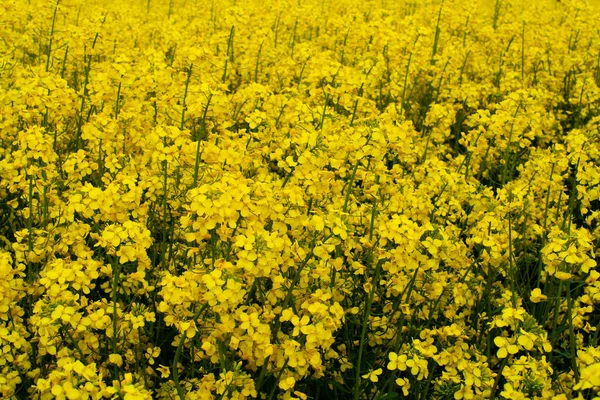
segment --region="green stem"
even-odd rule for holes
[[[443,7],[444,1],[442,0],[438,14],[437,22],[435,32],[433,47],[430,62],[431,65],[435,65],[435,58],[438,48],[439,37],[441,32],[440,25],[441,16]]]
[[[113,273],[112,292],[112,304],[113,308],[112,317],[112,325],[113,333],[111,342],[112,352],[114,354],[118,354],[117,343],[118,339],[117,314],[117,310],[118,290],[120,274],[120,265],[115,256],[112,262]],[[118,376],[118,369],[114,367],[113,374],[114,374],[113,379],[116,379]]]
[[[168,187],[167,160],[163,160],[162,164],[163,170],[163,199],[162,203],[163,209],[162,234],[161,255],[161,264],[162,268],[165,268],[166,256],[167,234],[167,209]],[[165,139],[165,147],[166,145],[166,137]]]
[[[256,61],[254,76],[254,82],[257,83],[258,79],[258,74],[260,57],[262,50],[263,45],[264,43],[264,39],[260,44],[257,56]]]
[[[61,0],[57,0],[53,15],[51,29],[47,52],[47,60],[45,70],[47,73],[49,70],[51,55],[52,48],[54,35],[57,12],[60,1]]]
[[[197,145],[195,161],[193,182],[193,186],[196,187],[198,179],[199,168],[201,148],[201,143],[204,136],[199,136],[197,139]],[[202,119],[200,123],[200,130],[202,135],[207,134],[206,124],[206,120],[207,114],[210,104],[212,97],[212,92],[208,98],[207,103],[205,107]]]
[[[276,390],[278,386],[277,384],[280,380],[283,373],[289,361],[289,359],[286,359],[283,366],[279,372],[275,382],[273,385],[269,395],[268,400],[272,400]]]
[[[185,120],[185,112],[187,107],[186,103],[189,86],[192,74],[193,64],[190,64],[190,65],[187,71],[187,76],[185,84],[184,93],[182,101],[182,108],[180,126],[180,130],[184,130]]]
[[[501,363],[500,367],[498,371],[495,379],[493,385],[489,399],[496,399],[495,395],[500,382],[500,380],[502,376],[502,372],[506,365],[507,365],[508,361],[511,356],[504,358]]]
[[[372,286],[365,307],[365,311],[362,323],[361,337],[360,340],[358,356],[356,367],[355,383],[353,396],[353,400],[358,400],[360,392],[361,372],[362,357],[366,340],[366,335],[369,324],[368,325],[371,310],[371,306],[373,301],[375,290],[378,284],[382,262],[378,262],[375,271],[375,275],[373,280],[371,283]]]
[[[357,171],[360,161],[361,160],[357,160],[353,169],[351,177],[349,182],[348,183],[348,189],[347,187],[343,208],[342,210],[344,214],[345,213],[347,212],[350,195],[352,191],[353,185]]]
[[[575,382],[578,383],[580,378],[579,371],[577,363],[577,345],[574,330],[572,312],[573,298],[572,300],[570,284],[568,281],[567,286],[567,294],[568,306],[567,315],[569,326],[570,355],[572,367],[574,375]]]
[[[493,24],[493,29],[496,30],[497,28],[498,21],[500,12],[501,4],[501,0],[496,0],[494,11]]]
[[[121,92],[122,82],[119,82],[116,98],[115,107],[115,118],[119,118],[118,117],[120,110],[120,97]]]
[[[172,366],[173,374],[173,380],[180,400],[185,400],[185,396],[179,380],[178,364],[180,359],[184,343],[186,339],[186,331],[183,331],[175,354]],[[192,321],[196,321],[204,311],[208,308],[209,304],[207,302],[193,317]]]
[[[401,101],[399,114],[398,116],[401,120],[403,119],[404,105],[406,100],[406,96],[407,84],[410,66],[412,58],[412,51],[409,55],[405,73],[403,86],[402,97]]]
[[[232,24],[228,41],[226,56],[222,80],[223,84],[226,81],[227,77],[227,73],[228,65],[229,61],[233,62],[233,39],[235,28]]]
[[[509,168],[510,160],[510,154],[512,141],[512,137],[514,129],[515,120],[522,104],[522,102],[519,102],[515,111],[511,125],[509,133],[508,141],[507,146],[505,150],[505,162],[503,171],[502,176],[501,185],[503,186],[507,183],[508,177]]]
[[[319,126],[319,130],[322,130],[324,125],[325,115],[326,117],[327,104],[329,100],[329,95],[325,95],[325,101],[323,111],[321,118],[321,120]]]

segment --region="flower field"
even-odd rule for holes
[[[8,399],[284,399],[370,400],[417,399],[600,399],[600,276],[597,251],[600,233],[600,12],[581,0],[205,0],[0,0],[0,397]]]

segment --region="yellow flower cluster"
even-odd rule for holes
[[[186,0],[18,0],[0,2],[0,300],[0,397],[10,399],[323,399],[600,399],[600,47],[600,12],[583,0],[380,0],[213,0],[209,2]]]

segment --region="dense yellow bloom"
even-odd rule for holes
[[[600,68],[600,11],[583,0],[444,0],[423,1],[217,0],[208,2],[99,0],[34,0],[0,3],[0,343],[0,398],[242,399],[253,398],[305,399],[311,397],[383,398],[397,392],[408,398],[578,398],[598,395],[600,279],[597,248],[600,238]]]

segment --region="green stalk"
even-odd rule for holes
[[[198,178],[200,158],[200,152],[202,137],[197,137],[197,145],[195,163],[194,169],[193,186],[196,187]],[[212,92],[208,97],[207,103],[205,107],[202,119],[200,123],[200,129],[203,136],[206,132],[206,118],[212,97]]]
[[[345,196],[344,204],[342,209],[343,213],[347,213],[347,211],[349,200],[350,195],[352,191],[353,185],[357,171],[360,161],[361,160],[357,160],[353,169],[352,173]]]
[[[228,41],[226,56],[223,74],[222,76],[222,80],[223,84],[226,80],[227,78],[227,72],[229,60],[233,62],[233,44],[234,26],[232,25],[229,36]]]
[[[259,48],[257,55],[255,68],[254,77],[254,82],[257,83],[258,79],[258,77],[259,63],[263,45],[264,44],[264,40],[263,40],[260,45]]]
[[[139,369],[140,367],[141,371],[144,381],[144,386],[147,391],[149,388],[148,377],[145,366],[147,366],[147,360],[145,359],[141,341],[142,336],[142,332],[140,327],[137,328],[138,338],[139,340],[136,346],[135,346],[138,351]]]
[[[462,84],[463,82],[463,76],[466,65],[470,55],[471,51],[469,50],[466,55],[464,60],[461,66],[459,78],[459,84]]]
[[[354,124],[354,122],[356,114],[358,103],[358,98],[357,98],[354,105],[352,114],[350,124],[351,128]]]
[[[120,265],[118,261],[115,256],[112,263],[113,270],[112,295],[113,310],[112,321],[113,334],[111,342],[112,352],[114,354],[118,354],[117,343],[117,334],[118,336],[117,327],[117,309],[118,289],[120,274]],[[116,366],[113,370],[114,379],[119,376],[118,369]]]
[[[57,0],[53,15],[51,27],[50,37],[48,45],[47,56],[47,60],[45,70],[47,73],[49,70],[51,55],[52,48],[54,35],[57,12],[60,1],[61,0]]]
[[[419,398],[421,400],[427,400],[427,396],[432,380],[434,376],[434,370],[436,366],[436,363],[432,363],[430,359],[429,363],[431,367],[428,365],[429,374],[427,379],[425,389],[423,389]]]
[[[28,227],[28,260],[29,256],[33,250],[33,211],[33,176],[29,176],[28,195],[28,205],[29,209],[28,222],[27,221]]]
[[[312,258],[314,255],[313,250],[314,252],[315,243],[313,243],[311,247],[310,251],[305,257],[303,261],[297,270],[294,276],[294,279],[291,284],[287,294],[284,300],[282,305],[282,309],[288,308],[290,303],[292,300],[293,291],[295,287],[299,281],[301,277],[301,273],[304,268]]]
[[[167,161],[163,159],[162,163],[163,171],[163,199],[162,203],[163,209],[162,234],[161,255],[161,267],[164,269],[166,266],[166,256],[167,234],[167,208],[168,186]],[[166,146],[166,137],[164,141]]]
[[[281,16],[283,11],[281,11],[278,16],[275,23],[274,28],[275,32],[274,33],[274,47],[276,48],[277,46],[278,36],[280,21]]]
[[[516,278],[514,262],[513,248],[512,229],[512,216],[510,210],[508,213],[508,228],[509,250],[509,271],[508,271],[510,282],[512,298],[513,307],[517,308],[517,299],[515,291],[515,282]]]
[[[409,57],[406,68],[404,79],[403,87],[401,104],[400,105],[400,109],[398,117],[402,120],[403,120],[404,105],[406,100],[406,95],[407,83],[409,72],[409,70],[412,58],[412,51],[409,55]]]
[[[83,3],[81,3],[78,8],[77,16],[76,17],[76,21],[75,25],[78,26],[79,26],[79,22],[81,10],[83,5]]]
[[[536,287],[540,287],[543,264],[541,249],[545,247],[546,243],[547,227],[549,207],[549,202],[551,191],[549,186],[546,194],[544,215],[543,222],[543,233],[541,236],[541,243],[539,249],[538,255],[537,270],[537,274]],[[554,162],[552,165],[549,181],[551,182],[555,166]],[[537,304],[534,304],[534,316],[539,317],[536,312],[538,307],[537,308]]]
[[[287,359],[286,359],[283,366],[279,372],[277,376],[275,384],[273,384],[272,388],[269,395],[268,400],[272,400],[274,395],[277,388],[278,387],[277,382],[279,382],[284,371],[287,366],[288,362],[289,362],[289,358]]]
[[[521,76],[523,84],[524,84],[524,80],[525,62],[525,21],[523,21],[522,33],[521,60]]]
[[[513,356],[508,356],[502,360],[500,367],[498,371],[492,388],[491,393],[489,398],[491,399],[495,399],[498,386],[499,386],[500,380],[502,376],[502,372],[506,365],[507,365],[508,361]]]
[[[256,381],[256,386],[255,384],[256,389],[259,393],[266,375],[266,367],[268,364],[269,360],[271,356],[270,355],[265,358],[265,361],[262,367],[258,378]]]
[[[571,189],[568,200],[567,211],[563,219],[562,225],[562,229],[567,229],[567,233],[570,233],[571,224],[572,222],[573,210],[575,206],[575,201],[577,194],[577,174],[579,170],[580,162],[581,157],[579,155],[575,169],[575,172],[571,178]],[[583,152],[585,148],[586,143],[584,143],[581,151]]]
[[[97,164],[98,162],[99,179],[101,182],[101,178],[104,176],[105,170],[104,159],[102,149],[102,145],[103,143],[102,138],[100,138],[98,148],[98,157]],[[123,150],[123,154],[125,154],[125,139],[124,141]],[[100,186],[102,184],[99,182],[96,183]]]
[[[282,189],[286,186],[290,179],[295,169],[295,167],[291,167],[290,170],[284,179],[284,180],[282,183],[281,189]]]
[[[64,330],[69,338],[72,344],[75,348],[80,357],[80,360],[85,360],[84,354],[83,353],[78,343],[75,339],[72,334],[69,330],[68,328],[64,327]]]
[[[502,3],[502,0],[496,0],[494,11],[493,22],[493,29],[496,30],[497,28],[500,11]]]
[[[291,58],[295,57],[294,56],[294,54],[296,35],[296,31],[298,23],[298,17],[297,17],[292,31],[291,38],[291,46],[290,44],[291,50]]]
[[[571,294],[570,282],[567,282],[567,293],[568,307],[567,314],[569,329],[570,353],[571,363],[574,375],[575,382],[578,383],[580,378],[578,365],[577,364],[577,345],[574,330],[573,323],[572,310],[573,300]]]
[[[297,88],[299,89],[306,66],[311,57],[309,55],[303,64],[300,73],[298,77]]]
[[[559,283],[556,299],[553,322],[552,330],[550,336],[550,342],[553,348],[556,348],[555,339],[558,322],[560,308],[563,283],[562,279]],[[551,353],[549,358],[549,362],[552,363],[553,353]]]
[[[375,289],[378,285],[382,262],[378,262],[376,268],[371,290],[365,306],[365,310],[362,324],[361,337],[359,347],[358,358],[356,366],[355,383],[353,396],[353,400],[358,400],[360,392],[361,372],[362,357],[366,340],[366,336],[368,325]]]
[[[341,53],[340,65],[344,65],[345,49],[346,49],[347,41],[349,33],[349,29],[348,27],[343,43],[343,47]]]
[[[467,47],[466,46],[466,39],[467,35],[468,27],[470,20],[470,16],[467,16],[466,23],[465,21],[465,26],[463,34],[463,48]]]
[[[515,36],[513,35],[509,41],[509,42],[505,51],[503,53],[501,50],[500,55],[499,68],[496,76],[495,83],[496,87],[500,88],[502,77],[504,62],[504,57],[508,52],[514,40]]]
[[[432,128],[428,127],[429,128],[426,128],[427,133],[427,137],[425,147],[423,154],[419,163],[420,164],[424,163],[426,161],[428,150],[432,132]]]
[[[441,32],[440,25],[441,16],[444,3],[444,1],[442,0],[438,14],[437,22],[435,30],[435,33],[433,47],[430,62],[431,65],[435,65],[435,57],[437,53],[438,48],[439,38]]]
[[[174,358],[172,366],[173,374],[173,378],[174,384],[178,394],[180,400],[185,400],[184,392],[179,381],[179,376],[178,365],[181,355],[184,343],[185,342],[187,333],[185,331],[181,333],[181,338],[178,345]],[[196,321],[204,311],[208,308],[209,304],[207,302],[193,317],[192,321]]]
[[[49,209],[48,211],[49,205],[49,200],[47,194],[48,186],[44,186],[42,195],[43,197],[43,206],[41,218],[43,222],[44,227],[47,227],[49,219],[48,214],[49,216]]]
[[[369,242],[373,242],[372,241],[374,230],[375,220],[377,213],[377,198],[374,198],[373,201],[369,231]]]
[[[63,59],[61,73],[61,78],[64,78],[65,73],[66,69],[66,62],[68,54],[69,47],[67,45],[66,47]]]
[[[86,99],[89,93],[88,88],[89,80],[89,76],[91,68],[92,55],[84,55],[84,60],[87,56],[87,62],[84,68],[84,73],[83,94],[81,98],[76,134],[75,141],[75,147],[78,151],[80,143],[80,139],[83,123],[83,113]],[[92,49],[94,49],[99,35],[98,31],[95,35],[92,45]]]
[[[284,104],[281,108],[277,118],[275,122],[275,126],[278,130],[280,126],[280,121],[283,114],[286,106],[288,104]]]
[[[321,130],[323,129],[326,113],[327,108],[327,104],[329,100],[329,96],[327,93],[325,96],[325,101],[323,111],[321,118],[321,120],[319,126],[319,130]]]
[[[182,108],[180,126],[180,130],[183,130],[185,125],[185,112],[187,107],[186,102],[188,93],[189,85],[191,78],[192,74],[193,64],[190,64],[190,65],[187,71],[187,76],[185,84],[184,93],[182,101]]]
[[[116,99],[115,106],[115,119],[118,119],[118,117],[120,110],[120,96],[121,92],[122,82],[119,82]]]
[[[503,186],[507,183],[509,166],[511,146],[512,142],[512,137],[514,129],[514,123],[523,102],[519,102],[513,116],[513,119],[509,133],[509,136],[507,146],[505,150],[505,162],[501,182],[501,186]]]

